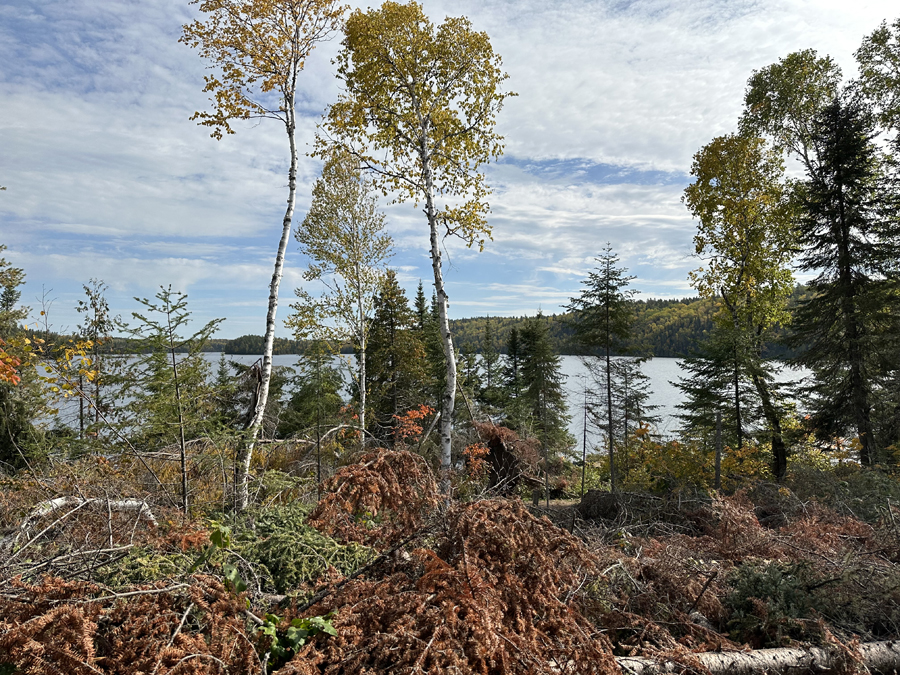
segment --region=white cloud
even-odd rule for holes
[[[685,275],[698,264],[691,256],[694,226],[680,199],[693,153],[716,135],[733,130],[749,73],[795,50],[810,47],[833,56],[850,76],[854,72],[852,53],[863,36],[898,13],[894,2],[818,0],[562,0],[425,0],[425,10],[436,23],[446,15],[468,15],[477,29],[486,31],[510,74],[507,87],[518,92],[499,116],[499,131],[506,136],[507,160],[486,169],[494,190],[490,222],[495,236],[482,253],[447,239],[445,267],[454,315],[554,311],[573,294],[607,240],[646,295],[691,294]],[[0,242],[11,247],[5,256],[28,272],[27,298],[37,296],[42,285],[60,290],[58,306],[74,303],[88,277],[100,277],[110,285],[116,306],[129,311],[131,294],[151,295],[163,283],[198,296],[208,316],[222,311],[230,317],[227,333],[262,332],[267,289],[286,196],[287,147],[283,129],[274,121],[236,125],[238,133],[217,143],[188,117],[207,105],[203,87],[204,65],[195,52],[177,41],[183,24],[198,11],[184,0],[106,3],[95,0],[11,0],[0,6],[0,183],[10,188],[0,195]],[[421,209],[409,203],[385,206],[398,251],[393,261],[410,297],[419,279],[431,279],[427,231]],[[300,149],[312,140],[321,113],[339,92],[330,60],[340,47],[339,37],[315,50],[301,79]],[[302,157],[296,221],[302,221],[319,163]],[[281,303],[289,303],[304,264],[291,241]]]

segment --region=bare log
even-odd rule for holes
[[[815,647],[802,648],[785,648],[765,649],[746,652],[708,652],[695,655],[704,667],[715,675],[768,675],[814,673],[819,675],[844,671],[847,665],[847,656],[843,652]],[[884,675],[897,675],[900,671],[900,640],[864,643],[859,646],[860,662],[869,672]],[[631,675],[652,675],[681,672],[685,669],[683,665],[668,661],[661,662],[639,657],[617,657],[617,661],[623,673]]]
[[[39,503],[28,515],[16,531],[0,540],[0,552],[8,552],[12,550],[22,535],[28,533],[37,521],[46,516],[68,509],[73,512],[82,508],[101,508],[106,511],[128,512],[137,514],[137,518],[143,518],[155,528],[158,524],[149,506],[145,501],[136,499],[116,500],[109,500],[102,498],[96,498],[86,499],[74,496],[66,496],[52,499]]]

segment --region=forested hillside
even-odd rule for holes
[[[634,319],[628,354],[642,356],[669,357],[683,357],[692,354],[703,341],[707,339],[713,328],[717,300],[693,297],[680,299],[659,299],[637,300],[632,304]],[[451,321],[457,346],[464,353],[481,352],[486,324],[489,320],[501,346],[505,345],[512,327],[520,328],[525,317],[477,317]],[[555,314],[541,317],[546,322],[555,349],[562,354],[576,354],[581,353],[572,339],[573,333],[570,314]],[[787,331],[780,328],[772,332],[772,338],[766,345],[766,354],[773,358],[786,358],[794,352],[779,342]],[[792,303],[805,293],[805,287],[798,286],[792,298]]]

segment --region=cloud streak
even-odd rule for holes
[[[425,11],[438,23],[447,15],[467,14],[476,28],[487,32],[510,74],[508,86],[519,93],[499,115],[499,130],[506,138],[506,157],[486,170],[494,190],[490,220],[494,238],[482,254],[448,239],[446,268],[452,315],[553,313],[574,296],[601,247],[609,241],[645,296],[678,297],[692,293],[685,277],[699,262],[691,257],[694,225],[680,201],[693,153],[714,136],[733,130],[749,74],[794,50],[810,47],[832,55],[850,76],[854,73],[852,54],[864,35],[897,13],[892,2],[841,3],[829,0],[566,0],[550,3],[537,0],[425,0]],[[204,63],[177,39],[196,9],[181,0],[101,2],[97,0],[11,0],[0,7],[0,185],[0,242],[10,247],[5,256],[29,275],[24,298],[33,305],[42,288],[56,288],[58,324],[74,326],[81,283],[98,276],[111,286],[111,303],[126,316],[135,308],[131,295],[151,296],[161,283],[189,293],[199,318],[229,317],[222,334],[263,333],[268,282],[286,196],[287,149],[283,129],[275,122],[237,124],[237,134],[216,143],[188,117],[208,104],[202,91]],[[410,204],[384,205],[397,249],[393,262],[410,297],[419,279],[430,280],[426,225],[420,209]],[[315,51],[301,79],[299,135],[304,146],[312,141],[320,115],[340,92],[330,61],[341,46],[336,38]],[[301,223],[320,164],[304,156],[300,167],[297,220]],[[283,318],[306,263],[291,245],[279,318]]]

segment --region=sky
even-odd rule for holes
[[[489,223],[494,234],[481,253],[452,238],[444,241],[444,270],[452,317],[558,314],[578,290],[608,241],[643,298],[679,298],[695,294],[686,278],[702,262],[693,255],[694,222],[681,201],[694,153],[716,136],[735,131],[750,74],[797,50],[811,48],[836,60],[848,80],[856,74],[853,52],[881,21],[900,15],[896,0],[461,0],[423,0],[432,22],[463,14],[488,35],[509,76],[504,88],[516,92],[498,116],[497,130],[505,139],[504,157],[484,170],[492,190]],[[195,51],[178,42],[182,25],[200,15],[197,5],[177,0],[0,0],[0,186],[0,243],[8,248],[0,255],[27,273],[22,299],[36,317],[43,306],[52,329],[72,331],[82,320],[75,308],[91,278],[105,282],[110,310],[132,324],[138,297],[152,299],[162,285],[187,294],[195,326],[223,317],[219,338],[264,333],[268,292],[287,194],[288,147],[283,124],[260,120],[235,125],[236,134],[217,141],[188,118],[208,105],[202,89],[206,66]],[[421,278],[430,296],[431,273],[427,223],[421,210],[407,203],[383,206],[395,245],[391,264],[411,299]],[[332,61],[340,48],[340,35],[316,48],[300,78],[298,138],[303,153],[310,149],[323,112],[341,93]],[[278,336],[291,337],[283,322],[308,262],[290,241],[278,313]],[[301,159],[295,224],[302,222],[321,163],[304,155]]]

